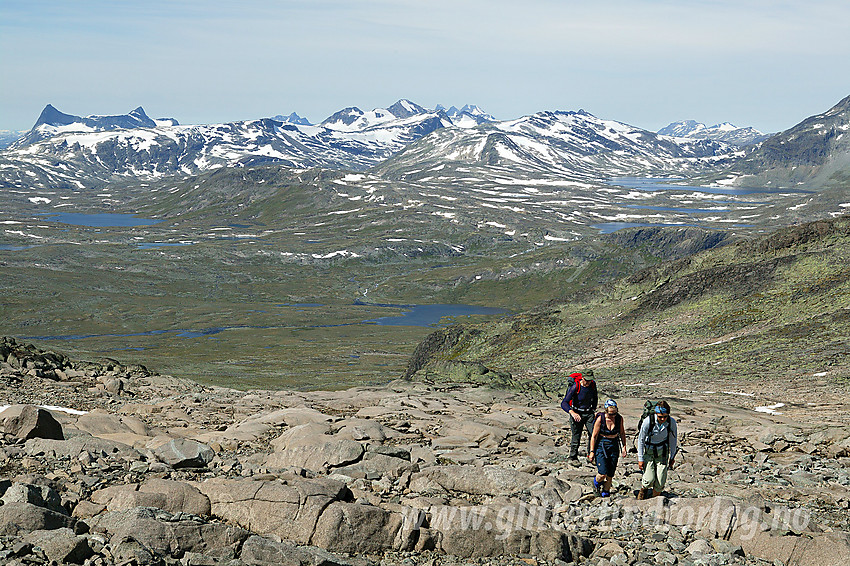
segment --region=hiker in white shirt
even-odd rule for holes
[[[670,405],[665,401],[660,401],[655,405],[654,413],[644,420],[640,429],[637,443],[638,459],[638,467],[643,472],[641,489],[638,493],[638,499],[644,499],[660,495],[666,483],[668,470],[672,469],[678,449],[677,432],[677,423],[670,415]]]

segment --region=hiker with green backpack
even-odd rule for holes
[[[626,458],[627,454],[626,436],[623,418],[619,413],[616,401],[608,399],[605,403],[603,412],[597,413],[594,422],[588,458],[591,462],[595,461],[598,473],[592,480],[594,491],[600,497],[610,497],[612,480],[620,457]]]
[[[643,499],[660,495],[665,486],[668,470],[672,469],[678,451],[677,430],[677,423],[670,415],[670,405],[664,400],[657,402],[651,413],[639,423],[639,432],[636,444],[638,455],[638,467],[643,473],[641,487],[636,498]]]

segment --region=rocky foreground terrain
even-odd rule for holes
[[[662,564],[850,564],[850,430],[846,390],[808,375],[769,394],[737,389],[735,384],[630,383],[626,380],[600,381],[600,396],[617,396],[632,437],[645,398],[668,398],[678,421],[683,453],[662,497],[641,501],[634,499],[639,480],[633,452],[620,466],[612,498],[595,498],[590,487],[591,465],[574,468],[565,463],[570,428],[556,398],[480,387],[396,381],[385,386],[321,392],[242,391],[204,386],[105,360],[83,363],[5,338],[0,340],[0,423],[0,564],[239,564],[436,566],[443,564],[589,565]]]

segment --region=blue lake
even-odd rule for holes
[[[693,226],[695,225],[677,224],[645,223],[615,222],[607,222],[591,225],[591,227],[599,230],[600,234],[610,234],[620,230],[628,228],[647,227],[670,226]]]
[[[450,304],[415,305],[374,304],[359,302],[357,304],[403,309],[401,316],[393,315],[364,321],[364,322],[390,326],[438,326],[444,317],[450,318],[474,315],[501,315],[509,313],[506,309],[468,305]]]
[[[672,212],[679,212],[688,214],[707,213],[716,213],[727,212],[729,208],[709,209],[683,208],[675,207],[664,207],[656,206],[636,205],[631,204],[627,205],[622,205],[626,208]]]
[[[5,251],[18,251],[25,250],[36,246],[20,246],[4,244],[0,244],[0,250]]]
[[[218,334],[229,330],[244,329],[279,329],[296,330],[300,328],[325,328],[347,326],[354,326],[362,324],[374,324],[382,326],[418,326],[435,327],[450,323],[443,319],[474,315],[502,315],[510,312],[501,308],[453,304],[417,305],[374,304],[357,301],[352,306],[382,307],[395,310],[402,309],[402,314],[375,318],[352,323],[332,324],[318,324],[296,327],[285,325],[276,326],[226,325],[195,329],[152,330],[134,333],[84,334],[44,336],[24,336],[23,339],[40,340],[77,340],[104,337],[114,337],[129,338],[170,334],[179,338],[213,338]],[[298,303],[294,304],[280,304],[275,306],[304,308],[326,306],[318,303]],[[126,346],[131,349],[135,346]]]
[[[609,185],[645,191],[677,191],[700,192],[713,194],[736,195],[746,195],[760,193],[808,193],[809,191],[790,189],[751,188],[743,187],[712,187],[692,186],[669,184],[684,179],[678,178],[654,178],[622,177],[610,179],[607,183]]]
[[[137,250],[154,249],[164,247],[175,247],[192,245],[193,243],[189,242],[169,243],[158,243],[155,242],[151,243],[139,243],[135,245]]]
[[[164,220],[139,218],[132,214],[112,213],[95,213],[91,214],[83,213],[61,212],[49,212],[45,213],[40,213],[39,216],[45,216],[47,221],[56,222],[71,225],[93,227],[129,227],[156,224]]]

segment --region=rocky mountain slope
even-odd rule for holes
[[[438,332],[420,345],[408,369],[408,375],[432,379],[514,382],[543,379],[577,364],[601,369],[603,376],[626,376],[635,381],[648,383],[664,379],[675,379],[684,390],[700,388],[702,380],[727,381],[726,387],[748,384],[767,392],[780,390],[804,375],[818,375],[840,384],[850,378],[850,271],[850,217],[845,217],[786,228],[761,238],[740,241],[640,271],[614,284],[587,291],[582,295],[553,300],[537,309],[489,325],[452,327]]]
[[[740,381],[732,387],[708,378],[687,394],[674,378],[639,386],[624,378],[598,379],[602,396],[618,397],[631,442],[645,396],[668,398],[678,421],[682,449],[663,496],[641,502],[634,498],[639,482],[633,451],[621,461],[611,498],[595,498],[590,487],[591,465],[575,468],[565,464],[570,430],[556,396],[476,387],[445,387],[406,382],[334,392],[244,391],[205,387],[108,360],[84,362],[5,338],[0,341],[0,377],[6,384],[0,418],[0,559],[11,565],[59,563],[89,564],[370,565],[492,564],[543,566],[633,564],[730,564],[843,565],[850,557],[850,477],[847,466],[850,444],[846,389],[810,375],[806,388],[818,399],[817,407],[801,403],[797,392],[784,387],[773,393]]]
[[[834,184],[841,181],[835,176],[845,175],[850,167],[850,95],[827,111],[804,120],[790,129],[772,136],[733,167],[730,176],[736,184],[746,186],[755,184],[788,187],[802,186],[813,187]]]

